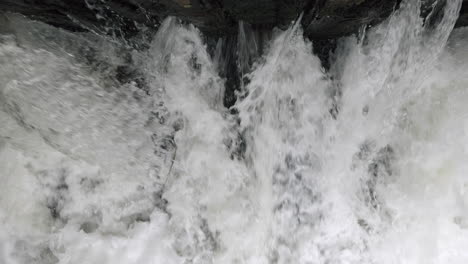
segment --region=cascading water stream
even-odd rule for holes
[[[237,46],[243,80],[237,102],[230,111],[223,106],[224,82],[218,72],[220,59],[210,56],[201,34],[194,26],[181,24],[173,17],[164,21],[146,50],[134,50],[123,44],[87,33],[70,33],[13,15],[8,16],[9,26],[0,37],[0,263],[11,264],[94,263],[365,263],[374,264],[397,263],[468,263],[468,225],[468,107],[468,31],[465,27],[453,31],[461,0],[447,1],[440,16],[425,24],[419,13],[419,1],[407,0],[382,24],[368,29],[360,35],[340,39],[328,72],[324,70],[318,57],[312,53],[313,42],[304,39],[298,22],[285,31],[276,30],[265,48],[247,41],[255,39],[241,30]],[[265,53],[251,64],[260,49]],[[133,78],[122,78],[124,68]]]

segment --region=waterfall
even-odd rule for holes
[[[62,264],[247,263],[274,263],[439,264],[468,262],[468,109],[468,28],[453,29],[462,0],[446,1],[442,11],[422,19],[419,0],[405,0],[389,18],[379,25],[363,29],[359,34],[338,39],[336,48],[329,58],[329,70],[313,52],[314,41],[304,38],[299,18],[288,29],[258,32],[241,22],[236,42],[228,47],[236,50],[239,84],[236,103],[228,109],[223,102],[227,88],[224,76],[223,40],[212,53],[204,35],[195,27],[169,16],[160,26],[157,33],[147,43],[142,37],[139,49],[119,40],[92,33],[73,33],[11,14],[0,18],[0,230],[0,264]]]

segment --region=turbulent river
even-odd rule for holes
[[[223,104],[225,80],[220,74],[220,52],[209,50],[201,33],[194,27],[167,17],[145,48],[130,49],[117,40],[90,33],[71,33],[11,14],[0,28],[0,264],[123,264],[220,263],[401,264],[468,264],[468,27],[453,30],[461,0],[449,0],[440,16],[426,23],[420,18],[418,1],[403,1],[401,8],[380,25],[363,30],[357,35],[340,39],[332,56],[330,70],[325,70],[312,50],[314,43],[303,38],[302,29],[297,22],[285,31],[274,30],[262,53],[244,75],[237,101],[229,110]],[[121,73],[128,67],[137,74]]]

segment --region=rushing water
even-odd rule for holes
[[[133,50],[119,42],[87,33],[69,33],[10,14],[0,33],[0,263],[74,264],[235,263],[370,263],[448,264],[468,264],[468,28],[453,29],[461,1],[448,1],[441,17],[425,24],[419,15],[418,1],[404,1],[400,9],[382,24],[356,36],[340,39],[328,72],[312,52],[313,43],[304,39],[298,22],[285,31],[275,31],[265,50],[245,75],[238,101],[230,111],[223,106],[224,80],[219,76],[220,58],[210,56],[199,30],[167,18],[146,49]],[[251,47],[253,43],[240,43],[237,47]],[[239,59],[252,60],[252,53],[247,54]]]

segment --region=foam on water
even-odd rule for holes
[[[298,22],[285,31],[276,31],[264,54],[248,73],[233,115],[223,107],[224,81],[218,75],[217,64],[209,54],[199,31],[172,18],[165,20],[146,50],[133,50],[114,41],[89,34],[69,33],[10,14],[8,30],[0,36],[0,263],[77,263],[436,263],[468,263],[468,225],[468,109],[465,103],[468,99],[468,29],[452,30],[461,1],[448,1],[441,15],[425,25],[419,15],[418,1],[403,1],[401,8],[382,24],[355,37],[341,38],[329,72],[324,71],[312,50],[313,43],[304,39]],[[131,68],[137,77],[120,82],[116,75],[124,67]]]

